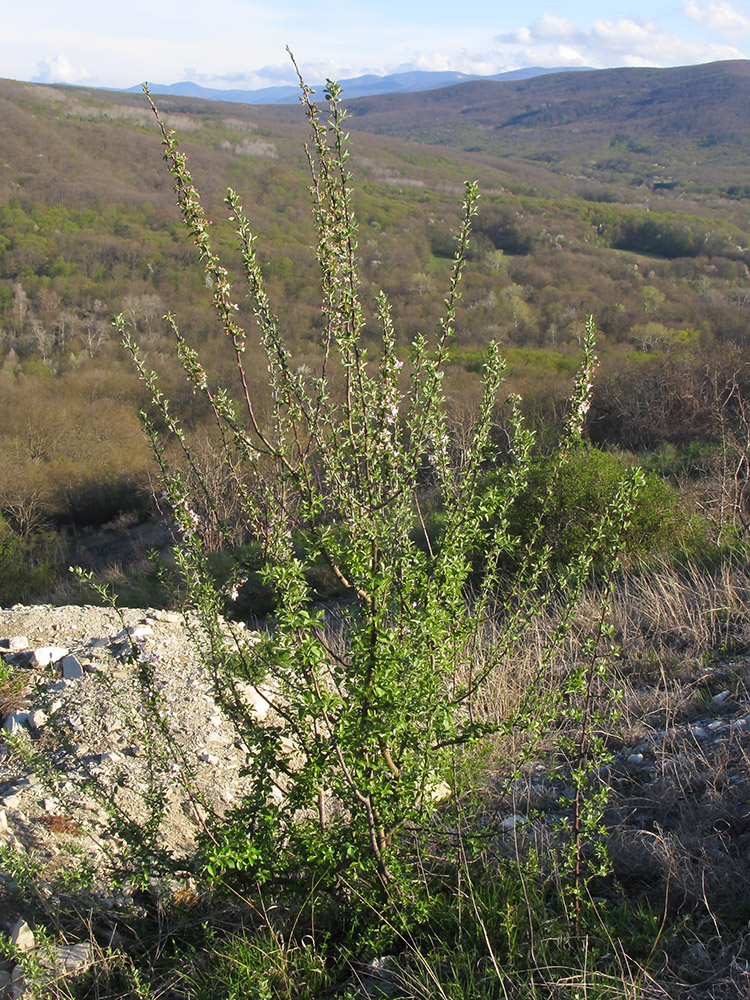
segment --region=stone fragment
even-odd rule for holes
[[[274,784],[271,789],[270,796],[275,803],[279,805],[283,804],[285,799],[285,795],[281,788]]]
[[[202,762],[214,765],[218,764],[219,758],[215,755],[206,751],[202,751],[197,754],[198,759]]]
[[[32,669],[36,667],[36,663],[33,652],[29,650],[17,652],[4,652],[1,657],[5,662],[9,663],[16,667],[23,669]]]
[[[12,652],[18,652],[30,649],[30,644],[27,636],[18,635],[9,638],[9,639],[0,641],[0,646]]]
[[[249,710],[249,714],[257,720],[263,720],[268,713],[270,707],[271,695],[270,691],[247,684],[238,685],[244,701]]]
[[[44,667],[58,662],[64,657],[68,655],[69,651],[66,647],[48,646],[50,647],[40,647],[32,651],[34,665],[38,667]]]
[[[728,698],[730,693],[728,689],[726,689],[712,697],[713,702],[718,703],[722,703]]]
[[[206,736],[206,742],[208,743],[219,744],[226,747],[231,739],[221,732],[213,731]]]
[[[11,983],[11,973],[6,970],[0,970],[0,996],[4,995]]]
[[[71,972],[80,970],[92,962],[92,947],[91,942],[87,941],[72,945],[61,945],[56,948],[55,959],[55,965],[57,970]]]
[[[386,955],[377,957],[367,964],[361,967],[357,974],[357,978],[360,988],[358,995],[363,998],[384,998],[402,993],[402,982],[396,961],[393,956]]]
[[[710,961],[709,954],[701,942],[697,942],[693,945],[692,945],[688,952],[692,958],[701,963],[706,963]]]
[[[502,828],[507,831],[515,830],[519,826],[526,824],[528,821],[526,817],[518,814],[514,814],[507,817],[501,823]]]
[[[29,716],[28,712],[20,710],[14,710],[7,715],[2,728],[10,735],[20,735],[24,730]]]
[[[12,1000],[18,1000],[27,994],[27,987],[24,970],[21,965],[16,965],[13,969],[11,975],[11,994]]]
[[[34,949],[36,945],[34,935],[30,927],[23,918],[19,918],[11,930],[11,944],[21,952],[25,953]]]
[[[66,655],[62,660],[61,666],[63,679],[68,680],[72,680],[77,679],[83,676],[83,666],[77,657],[73,655]]]
[[[153,627],[144,623],[129,627],[123,629],[114,636],[112,640],[113,643],[128,643],[129,640],[134,640],[145,639],[153,634]]]
[[[30,728],[35,731],[39,730],[45,725],[48,720],[47,714],[41,709],[37,709],[29,713],[27,721]]]
[[[451,796],[452,792],[451,786],[445,780],[429,783],[426,787],[426,791],[432,801],[439,802],[446,800]]]

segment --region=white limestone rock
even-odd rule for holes
[[[3,724],[3,730],[12,736],[20,734],[25,731],[25,727],[29,717],[29,713],[21,710],[14,710],[8,714]]]
[[[265,718],[271,706],[272,694],[269,690],[249,684],[237,684],[243,700],[249,711],[250,715],[257,720],[261,720]]]
[[[64,647],[51,646],[35,648],[32,652],[32,657],[34,665],[38,667],[45,667],[57,663],[69,654],[69,649]]]
[[[48,715],[41,709],[36,709],[28,714],[27,723],[32,730],[37,731],[42,728],[48,722]]]
[[[426,791],[430,798],[434,802],[441,802],[451,797],[452,791],[451,786],[444,780],[440,780],[442,781],[429,783],[426,787]]]
[[[23,918],[19,918],[11,930],[11,944],[20,952],[25,953],[33,950],[36,946],[35,938],[33,932],[27,923]]]

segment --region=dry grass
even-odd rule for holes
[[[743,565],[725,565],[715,572],[666,568],[622,579],[609,614],[621,652],[612,669],[622,697],[617,706],[601,702],[614,763],[606,772],[612,795],[606,818],[616,890],[603,890],[663,913],[670,932],[651,984],[644,981],[642,998],[672,997],[684,1000],[727,1000],[750,995],[750,724],[750,642],[750,575]],[[494,760],[496,779],[488,784],[481,822],[497,828],[504,817],[515,814],[531,817],[531,823],[516,827],[511,838],[499,834],[493,848],[505,854],[533,845],[542,856],[549,853],[557,836],[555,822],[571,817],[569,762],[558,749],[564,726],[544,736],[523,775],[507,783],[507,763],[527,734],[499,743]],[[523,697],[530,684],[539,685],[538,660],[554,625],[550,618],[539,618],[524,637],[509,669],[497,669],[478,709],[487,717],[498,719]],[[580,656],[580,641],[596,618],[600,597],[594,587],[581,601],[572,632],[551,660],[547,676],[553,685]]]

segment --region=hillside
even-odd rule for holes
[[[608,180],[619,174],[653,183],[673,183],[677,188],[742,182],[747,165],[747,147],[750,134],[750,61],[731,61],[672,69],[627,68],[545,76],[517,82],[469,82],[422,94],[391,95],[359,99],[351,103],[351,128],[499,155],[521,156],[550,163],[555,170]]]
[[[715,414],[704,391],[707,356],[735,371],[734,353],[746,349],[750,208],[734,180],[747,178],[739,97],[722,110],[738,136],[700,147],[692,187],[634,177],[646,155],[622,143],[616,152],[623,164],[589,178],[560,164],[488,151],[472,151],[356,131],[351,157],[367,338],[375,327],[373,300],[382,288],[392,301],[400,351],[417,333],[434,330],[448,278],[464,180],[478,178],[481,196],[447,375],[457,421],[472,410],[486,344],[497,338],[508,360],[507,389],[523,393],[525,412],[537,428],[558,419],[573,376],[585,317],[594,314],[604,367],[590,425],[597,442],[629,449],[686,447],[693,436],[715,434]],[[162,374],[180,418],[210,438],[210,422],[182,381],[162,315],[174,310],[189,342],[203,345],[211,375],[225,376],[224,342],[216,330],[204,276],[179,220],[151,112],[140,95],[1,81],[0,91],[0,390],[0,443],[15,472],[0,489],[1,515],[22,538],[46,525],[69,533],[99,527],[120,516],[139,519],[150,509],[149,458],[134,412],[144,397],[110,322],[120,312]],[[321,326],[302,111],[166,96],[159,99],[171,127],[177,129],[213,225],[213,237],[235,275],[242,267],[221,202],[228,184],[238,191],[248,209],[269,291],[295,365],[315,367]],[[407,108],[426,139],[437,124],[448,136],[469,95],[489,94],[483,83],[353,105],[352,126],[379,120],[361,108]],[[46,542],[31,562],[40,570],[21,581],[16,568],[6,575],[0,601],[17,599],[19,585],[39,589],[55,579],[67,553]],[[602,79],[623,90],[632,72],[565,74],[566,99],[583,112]],[[520,113],[522,95],[562,94],[559,76],[491,86],[491,93],[516,95],[504,118]],[[649,92],[687,85],[685,71],[633,71]],[[689,71],[706,88],[734,78],[745,86],[744,63]],[[547,148],[560,135],[581,144],[568,126],[511,126]],[[265,359],[251,340],[253,391],[264,400]],[[613,121],[588,110],[591,134],[602,139]],[[667,114],[665,101],[653,99],[652,123]],[[253,330],[252,316],[242,306],[239,317]],[[691,409],[685,401],[695,391],[701,402]],[[664,393],[665,380],[675,382],[674,395]]]

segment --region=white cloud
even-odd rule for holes
[[[586,43],[601,51],[633,56],[640,58],[657,58],[681,43],[677,38],[664,31],[651,21],[647,21],[640,23],[628,18],[620,18],[612,21],[596,21],[587,34]]]
[[[687,0],[684,4],[684,12],[687,17],[694,21],[707,26],[712,30],[724,34],[731,35],[738,32],[743,33],[750,31],[750,18],[738,6],[722,0],[710,0],[706,3],[699,3],[694,0]]]
[[[36,81],[46,83],[80,83],[91,80],[91,76],[86,69],[75,67],[65,55],[59,54],[54,57],[47,57],[38,63]]]
[[[201,72],[193,67],[187,67],[182,71],[180,79],[191,81],[205,87],[216,89],[258,89],[276,85],[297,84],[297,79],[292,67],[287,65],[277,65],[275,66],[266,66],[250,71],[228,71],[220,73]]]
[[[535,33],[538,38],[543,39],[548,38],[557,40],[561,38],[569,38],[574,35],[576,28],[575,23],[567,19],[559,18],[549,14],[545,14],[542,18],[534,27]]]
[[[716,60],[745,58],[744,53],[733,45],[693,41],[682,38],[661,27],[652,20],[627,17],[597,20],[587,28],[578,28],[568,20],[546,16],[541,20],[496,37],[496,57],[518,65],[564,66],[587,65],[594,67],[621,66],[661,66],[709,62]],[[713,7],[729,5],[714,2]]]

